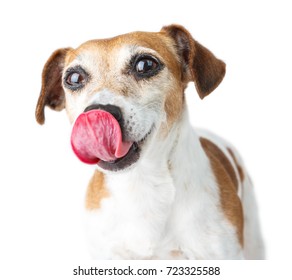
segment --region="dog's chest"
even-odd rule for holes
[[[158,174],[150,175],[144,169],[144,172],[136,172],[129,176],[118,175],[107,180],[107,184],[110,194],[107,198],[103,199],[99,209],[87,212],[87,224],[90,243],[90,247],[93,257],[105,259],[117,258],[145,258],[152,257],[155,252],[155,248],[161,239],[166,225],[166,221],[169,217],[175,193],[173,182],[167,170],[158,172]]]
[[[204,192],[196,190],[196,186],[186,185],[187,178],[180,180],[180,184],[174,182],[167,168],[158,170],[156,174],[150,174],[145,170],[133,173],[131,178],[122,176],[111,177],[107,182],[110,191],[110,195],[101,201],[100,208],[87,212],[87,226],[91,253],[94,258],[101,259],[156,259],[203,258],[207,255],[220,259],[221,250],[215,246],[227,241],[231,244],[233,237],[232,229],[218,227],[218,220],[223,219],[222,215],[214,205],[217,204]],[[213,232],[217,239],[210,245],[210,239],[206,238],[208,232]]]

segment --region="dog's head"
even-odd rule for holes
[[[36,109],[36,119],[41,124],[45,122],[44,107],[48,106],[55,110],[61,110],[65,108],[72,123],[83,113],[93,110],[100,110],[108,112],[115,118],[121,129],[122,143],[129,143],[126,149],[126,154],[111,161],[99,160],[98,164],[101,168],[109,170],[121,170],[131,165],[139,159],[150,138],[159,135],[164,138],[175,122],[180,118],[185,105],[184,91],[189,81],[194,81],[199,97],[203,98],[213,91],[223,79],[225,72],[225,64],[214,56],[211,52],[194,40],[188,31],[180,25],[165,26],[159,33],[135,32],[109,39],[88,41],[76,49],[66,48],[55,51],[48,60],[44,67],[42,77],[42,87]]]

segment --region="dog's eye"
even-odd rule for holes
[[[149,78],[157,74],[162,67],[162,65],[159,61],[159,60],[149,55],[142,54],[144,55],[139,55],[135,60],[133,66],[133,72],[132,72],[138,79]]]
[[[72,72],[74,73],[71,73],[67,76],[66,81],[67,85],[68,85],[72,87],[77,87],[81,86],[84,82],[85,81],[85,77],[81,74],[76,72]]]
[[[72,86],[79,85],[84,81],[84,77],[81,74],[77,73],[72,73],[67,77],[66,81],[68,84]]]
[[[144,74],[152,71],[157,68],[158,64],[157,62],[151,59],[145,59],[147,58],[139,60],[136,64],[136,69],[137,73],[142,73]]]
[[[75,68],[77,69],[68,69],[64,79],[64,85],[70,89],[72,90],[76,90],[82,88],[85,83],[88,77],[84,70],[79,67]]]

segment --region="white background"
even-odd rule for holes
[[[44,266],[43,262],[52,260],[56,262],[86,260],[90,259],[83,230],[83,208],[86,186],[92,173],[92,167],[80,163],[72,153],[69,142],[70,126],[65,114],[46,110],[46,125],[40,127],[34,120],[34,111],[41,85],[41,71],[46,60],[55,49],[69,46],[76,47],[88,39],[109,37],[136,30],[157,31],[164,25],[175,23],[183,24],[196,39],[227,63],[227,74],[219,88],[203,101],[198,98],[194,86],[190,84],[187,93],[192,123],[196,126],[207,128],[223,136],[233,143],[241,153],[254,181],[259,207],[262,226],[267,249],[267,258],[274,261],[291,259],[291,215],[292,205],[291,201],[292,115],[291,105],[292,55],[292,9],[288,1],[189,1],[185,0],[169,1],[129,1],[86,1],[28,1],[10,1],[1,5],[0,16],[1,39],[0,68],[1,95],[0,114],[0,224],[0,255],[6,262],[5,267],[11,272],[16,261],[28,274],[31,268],[30,264]]]

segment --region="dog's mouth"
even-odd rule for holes
[[[97,163],[101,168],[112,171],[116,171],[124,169],[130,166],[136,162],[137,162],[140,157],[140,154],[143,146],[146,140],[153,130],[151,129],[144,137],[141,141],[133,142],[128,152],[122,157],[116,159],[112,161],[107,161],[101,160]]]
[[[125,168],[133,164],[139,159],[142,147],[146,139],[151,134],[152,128],[140,141],[123,140],[122,125],[123,121],[120,112],[117,107],[112,106],[105,108],[90,108],[79,115],[74,124],[71,136],[71,143],[73,150],[78,158],[83,162],[89,164],[96,164],[104,169],[112,171],[117,171]]]

